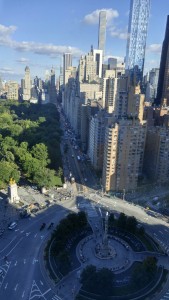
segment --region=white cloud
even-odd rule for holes
[[[147,47],[147,51],[153,53],[159,53],[160,54],[161,53],[162,45],[160,44],[152,44]]]
[[[14,74],[14,72],[11,68],[7,67],[4,67],[0,68],[0,73],[3,74]]]
[[[86,15],[83,20],[85,23],[93,25],[96,24],[98,24],[99,20],[99,15],[100,11],[104,10],[105,12],[106,10],[107,16],[107,24],[109,25],[112,20],[113,19],[118,17],[119,15],[118,11],[116,10],[110,9],[112,8],[108,9],[104,9],[105,8],[101,9],[98,9],[89,14]]]
[[[15,32],[17,28],[17,27],[12,25],[8,27],[4,26],[5,25],[0,24],[0,36],[8,36]]]
[[[124,29],[119,29],[115,27],[110,27],[109,30],[110,35],[113,37],[120,39],[126,40],[128,36],[127,28],[123,30]]]
[[[47,44],[39,43],[33,41],[29,42],[27,41],[23,41],[19,42],[12,39],[10,35],[17,29],[15,26],[11,26],[7,27],[0,25],[0,46],[6,46],[10,48],[17,50],[15,51],[26,52],[32,52],[36,54],[47,55],[51,57],[55,57],[59,55],[61,55],[66,52],[70,52],[71,53],[75,56],[79,56],[83,54],[81,50],[75,47],[68,46],[62,45]]]
[[[22,57],[21,58],[16,60],[18,63],[23,63],[24,64],[30,61],[29,60],[29,59]]]

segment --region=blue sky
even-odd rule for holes
[[[50,69],[53,65],[56,70],[56,74],[59,74],[59,69],[62,59],[62,53],[71,51],[74,57],[73,64],[77,66],[80,55],[88,52],[92,43],[97,49],[98,31],[98,18],[99,10],[104,9],[108,9],[108,20],[106,42],[106,57],[111,56],[118,57],[120,60],[124,58],[126,50],[126,38],[130,0],[70,0],[64,0],[60,1],[56,0],[0,0],[0,76],[7,80],[12,79],[19,80],[23,77],[25,65],[29,65],[32,77],[37,75],[43,79],[45,75],[45,70]],[[153,67],[159,67],[161,51],[161,47],[164,37],[167,16],[169,13],[169,4],[168,0],[152,0],[148,34],[145,66],[145,70],[149,70]]]

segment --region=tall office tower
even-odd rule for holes
[[[97,63],[94,59],[93,48],[91,48],[91,50],[85,57],[86,64],[85,67],[85,81],[89,83],[96,80],[97,72]]]
[[[103,62],[104,60],[105,48],[106,32],[106,11],[102,10],[104,11],[100,11],[99,18],[99,28],[98,43],[98,49],[103,51]]]
[[[88,155],[91,161],[91,163],[95,170],[102,170],[103,164],[104,144],[105,128],[106,120],[105,115],[105,111],[103,110],[99,110],[98,113],[91,117],[91,119],[89,125],[89,134],[88,151]]]
[[[118,78],[115,76],[111,76],[111,77],[103,79],[103,106],[109,114],[110,113],[114,113],[115,111],[116,100],[117,92],[117,86]]]
[[[147,83],[146,84],[146,94],[145,92],[146,101],[154,102],[155,97],[156,99],[157,94],[157,90],[159,74],[159,69],[157,68],[153,68],[149,73],[149,79]]]
[[[112,57],[111,57],[109,58],[108,59],[108,69],[111,70],[117,67],[117,59]]]
[[[98,77],[101,78],[102,78],[102,72],[103,56],[103,50],[99,50],[95,49],[93,51],[94,59],[95,63],[96,61],[96,75],[100,76]]]
[[[160,66],[159,77],[157,93],[157,98],[155,102],[157,104],[163,103],[164,99],[167,99],[167,105],[169,105],[169,16],[168,14],[167,20],[165,36],[163,43],[162,49]]]
[[[119,119],[117,122],[113,121],[111,127],[110,125],[106,127],[105,140],[104,157],[103,164],[102,183],[105,190],[106,191],[114,190],[119,191],[130,191],[136,189],[138,181],[138,178],[142,171],[146,131],[146,120],[140,123],[138,119],[129,119]]]
[[[70,53],[64,53],[63,56],[63,83],[65,86],[65,72],[68,68],[69,67],[73,66],[72,65],[72,54]]]
[[[126,54],[126,67],[125,65],[126,70],[133,70],[137,65],[138,67],[138,81],[142,80],[143,74],[144,65],[145,53],[146,43],[147,33],[148,23],[150,11],[150,0],[131,0],[130,7],[130,11],[128,29],[128,36]]]
[[[85,56],[81,56],[79,64],[78,73],[78,79],[80,83],[83,82],[87,82],[89,83],[93,81],[98,81],[99,75],[101,72],[101,61],[102,63],[101,57],[99,61],[96,60],[97,51],[97,49],[95,53],[92,47],[91,46],[91,51],[86,55]],[[100,53],[98,50],[98,54],[100,55]],[[98,76],[97,74],[98,72]]]
[[[30,70],[28,66],[26,66],[25,69],[25,77],[23,82],[22,80],[23,90],[23,100],[28,101],[30,100],[31,96],[31,85],[32,85],[31,83]]]
[[[53,67],[52,68],[50,73],[50,77],[49,92],[49,98],[51,103],[56,103],[56,92],[55,77],[55,71]]]
[[[63,86],[63,68],[64,67],[60,66],[60,70],[59,81],[59,89],[61,93]]]

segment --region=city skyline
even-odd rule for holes
[[[0,0],[0,15],[1,19],[0,30],[0,52],[1,56],[0,69],[0,76],[5,80],[13,79],[20,81],[24,73],[24,69],[27,64],[30,68],[32,77],[36,75],[44,78],[45,70],[54,67],[56,71],[56,76],[58,76],[62,57],[64,52],[72,52],[73,58],[73,65],[77,65],[81,54],[85,54],[89,51],[91,44],[97,49],[98,30],[99,22],[99,13],[102,9],[107,10],[106,51],[105,56],[106,60],[109,56],[118,57],[120,60],[124,58],[126,51],[128,18],[128,14],[130,6],[130,0],[117,1],[117,0],[107,2],[100,0],[95,3],[78,1],[78,3],[74,0],[70,3],[65,0],[58,4],[53,0],[48,5],[44,0],[43,4],[38,0],[35,4],[32,0],[27,3],[20,0],[16,0],[15,2]],[[167,3],[154,0],[151,4],[148,32],[145,65],[145,72],[154,67],[159,67],[161,51],[161,46],[164,38],[166,22],[168,13],[167,8]],[[159,8],[160,3],[160,14],[158,13]]]

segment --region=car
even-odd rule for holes
[[[32,189],[36,190],[39,189],[35,186],[31,186]]]
[[[38,210],[38,208],[34,208],[29,211],[32,213],[36,213]]]
[[[34,205],[35,206],[39,208],[40,208],[40,204],[37,202],[33,203]]]
[[[87,178],[84,178],[84,181],[87,182]]]
[[[13,230],[17,225],[17,222],[11,222],[8,227],[9,230]]]

